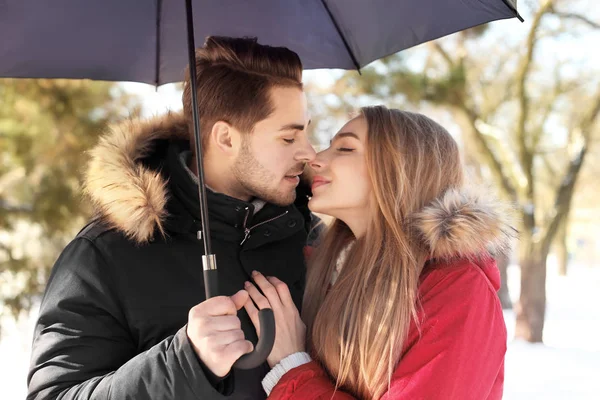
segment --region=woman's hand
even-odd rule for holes
[[[277,364],[284,358],[294,353],[305,351],[305,345],[306,327],[300,318],[299,313],[293,301],[287,285],[278,279],[273,277],[266,278],[261,274],[255,271],[252,276],[256,284],[264,294],[264,297],[252,283],[246,282],[245,289],[249,294],[251,300],[248,300],[244,306],[254,325],[260,337],[259,326],[258,309],[271,308],[274,314],[276,325],[276,335],[273,348],[267,359],[267,361],[271,368]]]

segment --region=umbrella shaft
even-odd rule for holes
[[[198,189],[202,228],[202,233],[201,238],[204,245],[204,254],[208,255],[212,254],[211,248],[210,231],[208,217],[208,207],[206,199],[206,194],[202,156],[202,146],[200,134],[200,127],[198,111],[197,88],[195,45],[193,22],[193,16],[191,0],[186,0],[187,41],[188,43],[189,68],[192,103],[192,114],[194,126],[195,150],[199,184]]]

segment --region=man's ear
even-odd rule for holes
[[[239,132],[232,126],[228,123],[223,121],[217,121],[213,126],[210,135],[210,140],[211,144],[218,152],[227,156],[235,156],[238,150]]]

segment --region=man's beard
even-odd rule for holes
[[[281,180],[276,175],[264,168],[256,158],[252,154],[250,150],[248,141],[244,140],[242,147],[232,169],[233,174],[236,179],[239,186],[238,190],[248,196],[257,197],[267,202],[280,206],[287,206],[295,202],[296,194],[295,188],[289,189],[282,189]],[[305,167],[303,162],[289,171],[300,171]]]

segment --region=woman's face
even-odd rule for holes
[[[360,216],[364,217],[367,213],[367,207],[371,190],[371,184],[368,176],[365,157],[367,132],[368,128],[365,118],[360,116],[349,121],[334,137],[329,148],[317,154],[316,159],[309,164],[313,171],[312,197],[309,203],[309,208],[314,212],[326,214],[342,220],[354,230],[352,226],[363,222],[358,221]]]

